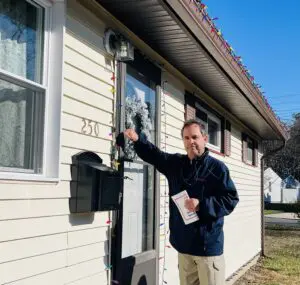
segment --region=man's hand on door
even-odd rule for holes
[[[136,130],[131,129],[127,129],[123,132],[124,136],[125,137],[126,137],[134,142],[136,142],[139,138],[138,134],[134,131]]]

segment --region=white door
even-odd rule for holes
[[[129,177],[124,181],[123,202],[123,230],[122,235],[123,239],[122,244],[122,258],[124,258],[142,252],[142,241],[143,237],[142,233],[143,225],[143,190],[145,186],[144,183],[144,165],[142,164],[127,162],[125,162],[124,167],[124,176]]]

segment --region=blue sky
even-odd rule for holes
[[[243,64],[247,66],[256,83],[262,86],[261,91],[264,91],[269,103],[279,116],[284,120],[290,120],[293,113],[300,112],[300,0],[288,0],[284,1],[274,0],[204,0],[201,2],[208,6],[207,11],[211,18],[218,17],[214,22],[221,31],[225,40],[232,46],[236,55],[242,57]]]

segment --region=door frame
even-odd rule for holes
[[[161,118],[161,69],[155,66],[150,62],[143,58],[141,54],[135,51],[135,61],[126,63],[122,62],[117,62],[117,79],[116,110],[116,114],[115,118],[116,122],[116,135],[123,131],[123,128],[125,124],[125,99],[126,91],[125,87],[126,81],[126,68],[128,64],[152,80],[156,83],[156,88],[155,92],[156,96],[155,105],[156,113],[155,126],[156,134],[155,144],[160,146]],[[154,249],[147,251],[141,253],[133,256],[136,265],[141,264],[146,261],[155,258],[156,268],[155,284],[159,284],[159,263],[160,229],[160,184],[159,173],[155,168],[154,183],[154,229],[153,227],[154,235]],[[122,183],[120,207],[118,211],[114,211],[112,216],[111,249],[112,280],[118,280],[122,263],[122,241],[123,219],[123,185]],[[124,170],[124,163],[121,163],[119,169],[123,174]],[[119,155],[123,156],[122,150],[120,150]]]

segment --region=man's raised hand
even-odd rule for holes
[[[127,129],[123,132],[124,136],[124,137],[129,138],[127,139],[134,141],[132,142],[136,142],[137,141],[139,137],[137,133],[136,134],[135,130],[131,129]]]

